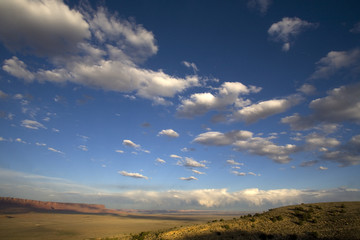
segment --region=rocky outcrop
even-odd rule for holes
[[[79,213],[102,214],[119,214],[122,213],[116,210],[106,209],[105,205],[97,204],[70,203],[40,201],[24,199],[7,197],[0,197],[0,211],[2,211],[19,208],[26,210],[46,212],[65,212]]]

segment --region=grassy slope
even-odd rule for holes
[[[337,203],[326,203],[306,204],[282,207],[270,210],[262,214],[257,214],[253,216],[246,216],[230,220],[220,220],[214,221],[204,224],[177,228],[161,232],[149,232],[143,233],[129,237],[128,239],[231,239],[349,239],[360,239],[360,202],[339,202]]]

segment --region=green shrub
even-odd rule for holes
[[[221,227],[227,230],[231,229],[229,228],[231,227],[227,224],[222,226]]]

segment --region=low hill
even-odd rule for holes
[[[0,213],[15,213],[38,212],[69,213],[76,213],[99,214],[121,214],[122,212],[115,210],[110,209],[106,209],[104,205],[96,204],[72,203],[54,202],[40,201],[25,199],[6,197],[0,197]]]
[[[130,236],[129,239],[175,239],[183,240],[198,239],[260,239],[287,239],[291,240],[304,239],[342,239],[351,240],[360,239],[360,202],[335,202],[331,203],[326,203],[304,204],[271,209],[265,213],[245,216],[231,220],[216,220],[203,224],[177,228],[160,232],[143,232],[137,235]]]

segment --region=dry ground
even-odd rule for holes
[[[107,215],[75,214],[49,213],[41,213],[29,212],[31,213],[4,214],[0,214],[0,239],[13,240],[17,239],[28,240],[50,239],[55,240],[63,240],[94,239],[108,237],[123,237],[143,231],[152,231],[172,228],[176,226],[183,226],[201,223],[205,223],[209,220],[215,217],[203,215],[198,216],[194,215],[155,215],[157,214],[147,215],[119,216]]]

